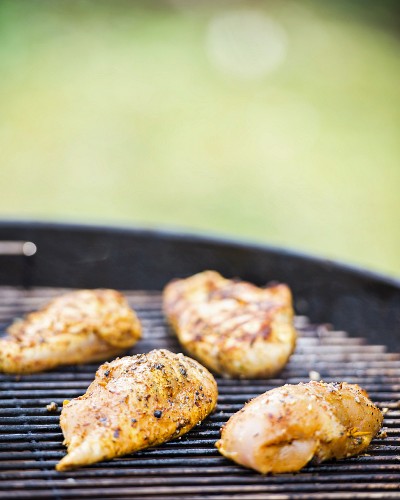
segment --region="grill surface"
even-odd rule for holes
[[[57,369],[51,372],[19,377],[0,374],[0,497],[5,498],[93,498],[112,499],[135,498],[158,499],[163,498],[222,499],[351,498],[399,498],[400,474],[399,447],[400,441],[400,355],[386,352],[384,345],[369,345],[363,338],[349,337],[344,331],[336,331],[327,325],[313,325],[303,316],[298,316],[295,321],[300,336],[296,352],[278,379],[242,381],[217,379],[220,393],[216,412],[200,425],[178,440],[128,456],[66,473],[56,473],[54,466],[65,453],[59,422],[59,413],[49,413],[45,407],[54,400],[61,408],[63,401],[83,394],[94,376],[98,363]],[[345,381],[359,384],[369,392],[371,399],[386,411],[384,423],[387,436],[375,438],[365,455],[341,461],[310,465],[297,474],[263,476],[238,466],[223,458],[214,447],[221,425],[247,401],[265,391],[283,384],[309,381],[309,370],[316,370],[325,381]],[[126,296],[139,315],[144,328],[144,338],[129,353],[143,352],[163,347],[179,353],[179,344],[167,326],[161,310],[161,296],[159,291],[126,291]],[[35,288],[28,290],[0,286],[0,332],[14,319],[38,307],[50,298],[64,291],[58,288]]]

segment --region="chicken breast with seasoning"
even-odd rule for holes
[[[281,284],[260,288],[248,282],[230,280],[213,271],[206,271],[188,278],[174,281],[166,286],[163,296],[165,313],[186,351],[213,371],[226,377],[241,378],[258,378],[271,377],[284,367],[295,347],[297,335],[293,325],[293,313],[291,293],[287,285]]]
[[[10,373],[24,373],[44,371],[61,365],[103,360],[109,357],[114,357],[135,344],[141,337],[141,325],[135,313],[130,307],[122,294],[114,290],[100,289],[74,291],[55,298],[39,311],[31,313],[23,320],[16,321],[8,328],[6,337],[0,338],[0,371]]]
[[[181,354],[175,354],[166,350],[154,350],[146,354],[124,357],[102,365],[97,371],[96,376],[84,395],[70,401],[65,401],[60,420],[61,426],[69,452],[55,468],[60,471],[135,452],[180,436],[207,417],[214,408],[217,400],[217,385],[212,375],[197,362]]]
[[[358,454],[365,450],[381,427],[383,419],[382,413],[370,400],[366,392],[356,384],[312,382],[306,384],[288,385],[271,390],[254,399],[238,412],[232,416],[222,429],[221,438],[216,444],[221,454],[246,467],[252,468],[262,473],[277,473],[298,471],[312,459],[317,462],[333,459],[341,459]]]

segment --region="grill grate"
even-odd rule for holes
[[[93,378],[99,363],[70,367],[63,367],[51,372],[19,377],[0,374],[0,498],[50,498],[54,499],[85,498],[119,499],[132,498],[158,499],[162,498],[219,499],[266,499],[389,498],[399,498],[400,476],[399,443],[400,437],[400,355],[386,352],[385,346],[367,345],[364,339],[349,337],[344,331],[335,331],[327,325],[313,325],[300,315],[295,321],[300,335],[297,350],[278,379],[242,381],[217,379],[220,393],[216,412],[185,436],[162,446],[67,473],[56,473],[54,466],[65,453],[62,434],[58,422],[60,413],[49,413],[45,407],[53,400],[61,407],[62,401],[83,394]],[[379,406],[387,409],[384,422],[387,438],[376,438],[363,456],[340,461],[307,466],[301,473],[265,477],[231,463],[220,455],[214,447],[221,425],[247,401],[265,391],[286,383],[308,382],[310,370],[317,371],[326,382],[344,380],[351,383],[359,383]],[[166,325],[161,309],[161,296],[159,292],[127,291],[126,295],[141,319],[144,329],[144,338],[129,353],[137,353],[163,347],[179,353],[179,344]],[[28,290],[0,286],[0,326],[1,332],[15,318],[35,309],[50,298],[65,291],[58,288],[39,288]]]

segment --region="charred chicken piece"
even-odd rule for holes
[[[89,464],[134,452],[156,445],[180,436],[207,417],[214,408],[217,400],[217,385],[212,375],[197,362],[181,354],[174,354],[166,350],[154,350],[146,354],[124,357],[102,365],[97,371],[96,376],[84,395],[70,401],[65,401],[60,420],[61,426],[69,452],[55,468],[60,471]]]
[[[226,377],[239,378],[258,378],[271,377],[284,367],[295,347],[297,335],[293,325],[293,313],[291,293],[288,287],[283,284],[260,288],[248,282],[227,280],[215,271],[206,271],[188,278],[174,281],[166,286],[163,295],[165,313],[186,351],[213,371]]]
[[[238,463],[262,473],[277,473],[298,471],[312,459],[317,462],[348,457],[358,454],[366,449],[382,425],[383,416],[380,410],[370,401],[366,392],[358,386],[345,383],[326,383],[313,381],[306,384],[288,385],[271,390],[254,399],[238,412],[232,416],[222,430],[220,440],[215,444],[222,454]]]
[[[136,343],[141,338],[141,325],[135,313],[129,306],[124,296],[115,290],[100,289],[74,291],[55,298],[39,311],[28,314],[24,320],[15,321],[7,330],[8,335],[0,339],[0,371],[10,373],[29,373],[43,371],[61,365],[103,360],[109,357],[114,357]]]

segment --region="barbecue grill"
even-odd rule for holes
[[[161,347],[177,352],[182,350],[166,323],[161,310],[161,289],[171,278],[187,276],[206,269],[217,270],[227,277],[238,277],[262,285],[271,280],[289,283],[295,297],[296,325],[299,332],[298,346],[287,367],[275,378],[267,380],[228,380],[217,378],[220,394],[216,412],[182,438],[135,454],[64,473],[55,472],[54,466],[65,453],[59,422],[59,411],[49,412],[45,406],[53,401],[62,407],[62,401],[83,394],[93,378],[99,363],[59,368],[50,372],[18,377],[4,374],[0,376],[0,498],[115,499],[254,499],[400,498],[400,378],[400,282],[328,261],[269,247],[200,236],[136,229],[20,222],[1,222],[0,227],[0,321],[2,333],[13,319],[39,307],[49,299],[71,288],[107,287],[122,290],[139,315],[144,328],[144,338],[128,353],[138,353]],[[361,384],[385,413],[384,427],[387,434],[376,437],[365,454],[350,459],[309,465],[299,473],[264,476],[236,465],[220,455],[214,447],[221,425],[247,401],[265,391],[286,383],[308,382],[310,371],[318,372],[325,381],[344,381]]]

